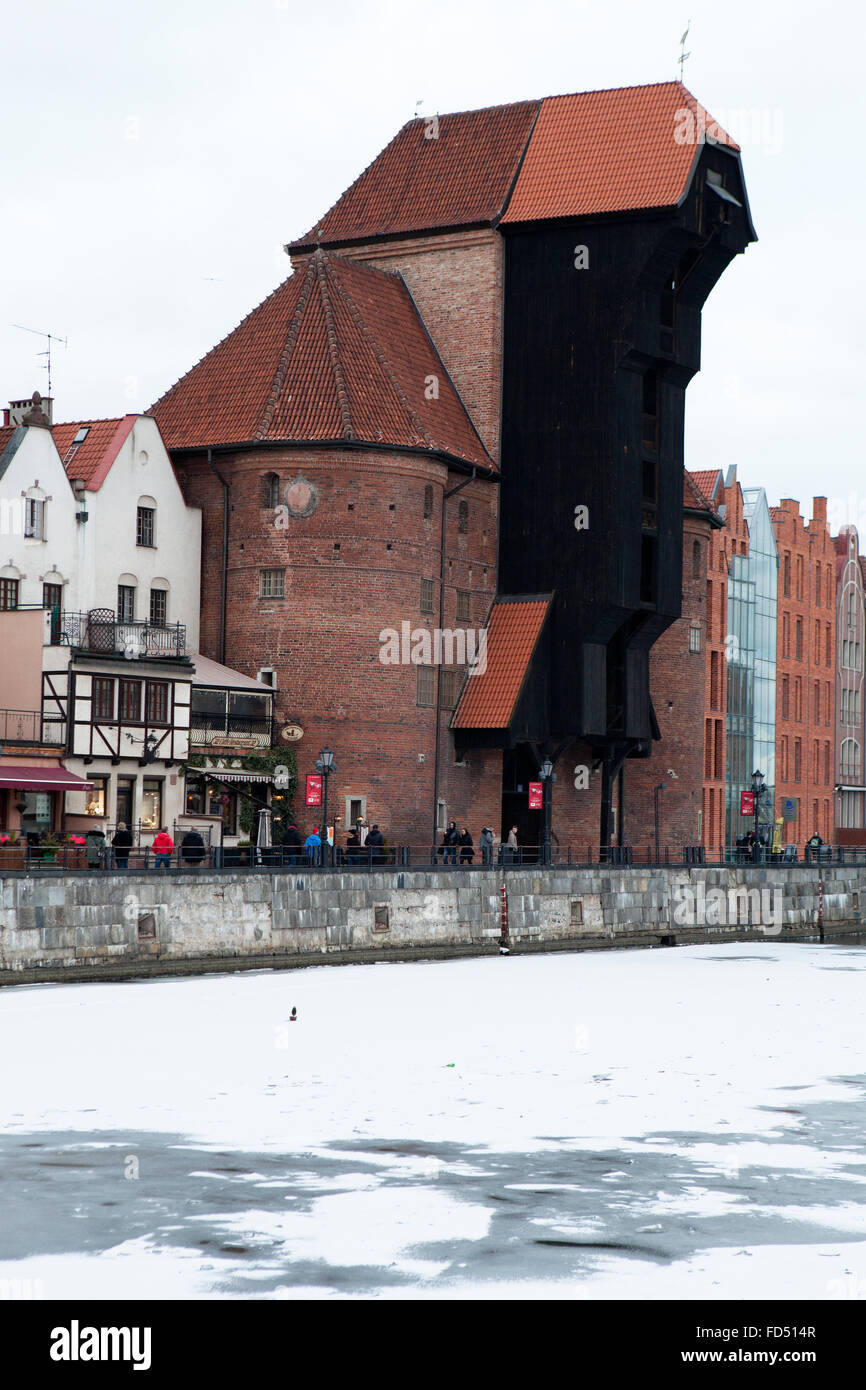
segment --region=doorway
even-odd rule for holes
[[[501,833],[504,844],[512,825],[517,825],[518,846],[523,850],[523,859],[532,862],[538,858],[543,834],[543,811],[529,809],[529,782],[541,781],[537,760],[527,744],[518,744],[515,749],[506,751],[503,760],[502,805],[501,809],[502,823]]]

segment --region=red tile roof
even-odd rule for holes
[[[737,151],[737,146],[680,82],[673,82],[568,95],[438,117],[438,138],[426,139],[430,121],[423,118],[408,123],[321,220],[287,250],[309,250],[318,243],[331,246],[389,236],[476,224],[493,225],[600,214],[676,205],[686,192],[694,162],[704,140],[712,139]]]
[[[718,469],[710,470],[688,470],[688,476],[703,495],[711,502],[715,502],[719,491],[723,487],[722,472]]]
[[[401,277],[318,250],[301,271],[286,281],[151,408],[169,449],[266,441],[347,441],[400,446],[441,453],[489,468],[493,466],[447,374]],[[427,399],[428,378],[438,379],[438,398]]]
[[[738,149],[680,82],[674,82],[545,98],[512,196],[502,220],[503,224],[600,214],[677,205],[687,190],[698,149],[699,132],[707,130],[723,144]]]
[[[54,441],[68,477],[72,479],[82,478],[88,491],[96,491],[102,485],[123,443],[133,426],[137,416],[130,414],[123,417],[58,423],[52,427]],[[75,437],[84,427],[89,431],[83,441],[76,446],[73,442]]]
[[[684,469],[683,482],[683,505],[685,509],[706,511],[713,517],[717,516],[714,506],[696,483],[694,476]]]
[[[436,117],[438,132],[434,138],[428,138],[431,127],[427,117],[409,121],[334,205],[297,243],[295,247],[334,244],[439,227],[450,227],[493,222],[503,209],[541,102],[531,101]]]
[[[19,426],[14,425],[8,425],[4,426],[0,426],[0,455]]]
[[[497,599],[492,607],[486,631],[486,669],[468,678],[451,721],[451,728],[488,729],[503,729],[508,727],[524,682],[530,662],[550,606],[550,596],[539,596],[520,600]]]

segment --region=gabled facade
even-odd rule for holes
[[[835,818],[837,842],[841,845],[866,845],[866,773],[864,769],[864,751],[866,747],[866,701],[864,697],[864,665],[866,661],[866,588],[864,584],[864,569],[866,562],[859,552],[859,537],[855,526],[844,526],[836,538],[835,687],[834,759],[835,769]]]

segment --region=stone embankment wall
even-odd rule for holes
[[[0,983],[248,966],[316,964],[340,960],[401,959],[496,952],[501,936],[502,886],[506,887],[509,943],[512,950],[661,945],[724,938],[802,940],[818,936],[819,880],[817,867],[770,868],[610,869],[423,872],[231,873],[202,872],[10,876],[0,881]],[[822,918],[827,935],[860,931],[860,894],[866,887],[866,868],[822,866]]]

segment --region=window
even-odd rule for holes
[[[458,532],[461,534],[467,534],[468,530],[469,506],[467,501],[461,500],[458,505]]]
[[[468,622],[470,619],[470,608],[471,596],[470,592],[458,589],[456,595],[456,620],[459,622]]]
[[[786,675],[782,680],[781,697],[781,717],[786,720],[789,716],[789,679]]]
[[[701,562],[702,556],[701,545],[699,541],[695,540],[692,547],[692,574],[693,578],[699,578],[701,574]]]
[[[142,682],[137,680],[121,679],[119,683],[119,721],[124,722],[132,722],[137,723],[141,721],[141,702]]]
[[[795,677],[795,717],[797,721],[802,721],[802,679],[799,677]]]
[[[147,685],[146,708],[146,723],[151,724],[166,724],[168,720],[168,683],[149,681]]]
[[[833,706],[831,700],[830,683],[825,681],[825,700],[824,704],[825,712],[825,724],[832,724],[833,714]]]
[[[424,519],[431,519],[433,514],[433,488],[432,484],[426,484],[424,490],[424,496],[423,511]]]
[[[780,741],[780,777],[783,782],[787,781],[788,773],[788,740],[786,736],[783,736]]]
[[[820,683],[815,681],[813,688],[813,723],[820,723]]]
[[[60,641],[63,586],[59,584],[43,584],[43,608],[51,611],[51,645],[58,645]]]
[[[817,783],[820,779],[820,748],[818,740],[813,740],[813,781]]]
[[[88,777],[94,786],[87,792],[85,814],[95,816],[103,816],[107,815],[108,797],[108,777]]]
[[[165,626],[167,615],[167,590],[153,588],[150,592],[150,623],[155,626]]]
[[[44,524],[45,504],[43,500],[27,497],[25,501],[25,528],[24,533],[26,537],[42,540],[44,536]]]
[[[346,797],[346,808],[345,812],[346,816],[345,824],[347,829],[351,829],[355,827],[360,819],[366,818],[366,797]]]
[[[820,622],[816,620],[813,627],[813,660],[816,665],[820,663],[820,646],[821,626]]]
[[[266,599],[285,598],[285,569],[267,569],[260,571],[260,597]]]
[[[710,655],[710,707],[717,710],[720,706],[719,662],[719,653],[714,651]]]
[[[434,581],[431,579],[421,579],[420,611],[427,613],[433,613],[434,609]]]
[[[860,774],[860,764],[859,745],[856,740],[848,738],[842,741],[841,756],[841,776],[846,780],[853,782],[858,782]]]
[[[154,547],[154,525],[155,511],[152,507],[138,506],[137,511],[137,546]]]
[[[831,746],[829,742],[825,740],[824,747],[824,783],[829,785],[831,781]]]
[[[803,653],[803,628],[802,619],[798,617],[796,620],[795,635],[795,658],[802,661]]]
[[[152,833],[159,829],[162,824],[162,792],[163,784],[162,779],[147,778],[143,780],[141,813],[141,829]]]
[[[115,684],[114,679],[94,677],[92,681],[91,718],[93,723],[94,721],[114,721],[114,698]]]
[[[642,476],[643,502],[650,504],[656,504],[658,500],[658,465],[656,461],[644,459],[642,467]]]
[[[803,556],[797,556],[797,599],[802,601],[803,595],[803,575],[804,571],[803,564]]]
[[[704,774],[705,780],[709,780],[712,776],[713,746],[713,725],[714,721],[710,719],[705,719],[705,738],[704,761]]]
[[[119,585],[117,596],[117,614],[119,622],[133,622],[135,618],[135,587],[128,585]]]
[[[713,641],[712,614],[713,616],[713,584],[711,580],[707,580],[707,587],[706,610],[706,633],[708,642]]]
[[[263,478],[262,506],[271,509],[276,509],[279,504],[279,490],[280,480],[278,475],[274,473],[267,473]]]
[[[453,709],[456,703],[462,672],[453,668],[441,669],[440,688],[440,708]]]
[[[800,739],[794,739],[794,776],[793,780],[800,783],[801,777],[801,767],[802,745]]]
[[[785,659],[790,656],[790,637],[789,618],[788,614],[783,614],[782,627],[782,654]]]
[[[829,667],[831,664],[831,652],[832,646],[831,627],[829,623],[825,626],[825,664]]]
[[[9,611],[17,609],[18,605],[18,599],[19,581],[16,579],[8,579],[4,578],[0,580],[0,611]]]
[[[715,743],[714,766],[714,775],[717,780],[722,780],[725,774],[724,763],[724,723],[720,720],[715,720]]]
[[[815,577],[815,605],[821,605],[821,568],[820,564],[816,564]]]
[[[437,831],[444,831],[447,826],[447,802],[440,800],[437,803]]]
[[[698,653],[702,650],[701,643],[701,639],[702,633],[700,625],[696,624],[692,624],[689,629],[689,651],[692,653]],[[711,654],[715,657],[717,653]]]
[[[791,591],[790,584],[790,554],[786,552],[784,556],[783,565],[783,594],[788,597]]]
[[[435,707],[435,672],[433,667],[418,665],[417,670],[417,683],[416,704],[421,707]]]

